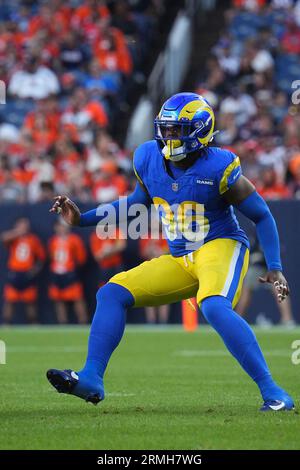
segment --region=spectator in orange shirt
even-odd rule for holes
[[[93,125],[100,128],[106,127],[108,123],[108,117],[103,106],[102,106],[100,102],[94,101],[89,101],[88,92],[83,88],[78,88],[73,95],[70,100],[70,106],[66,108],[66,109],[62,116],[62,124],[67,125],[71,124],[75,125],[79,132],[83,132],[89,125]]]
[[[92,22],[99,18],[101,19],[105,19],[110,17],[110,12],[107,6],[105,1],[101,0],[86,0],[83,4],[76,8],[72,16],[71,22],[72,26],[76,28],[80,28],[86,23]]]
[[[55,224],[54,228],[55,234],[50,238],[49,244],[51,283],[49,289],[49,297],[54,303],[58,322],[61,324],[67,323],[67,307],[66,302],[73,302],[75,312],[78,322],[82,324],[87,322],[87,312],[85,302],[83,296],[83,287],[80,281],[78,269],[86,262],[86,251],[83,243],[80,237],[74,233],[70,233],[70,228],[63,221],[59,220]]]
[[[6,231],[1,234],[1,240],[9,250],[8,267],[8,277],[4,289],[3,323],[11,323],[14,312],[14,307],[17,302],[21,302],[25,305],[28,321],[31,323],[37,323],[37,310],[36,306],[37,296],[37,275],[40,271],[45,260],[45,251],[41,242],[37,236],[30,232],[30,221],[26,218],[21,218],[16,221],[13,229]]]
[[[299,153],[295,153],[292,157],[289,163],[289,169],[293,176],[294,176],[299,173],[300,165],[300,151]]]
[[[125,75],[129,75],[132,71],[133,67],[131,56],[123,33],[116,28],[108,27],[103,30],[100,37],[95,42],[94,49],[94,53],[97,58],[102,69],[111,72],[119,72]]]
[[[294,155],[289,164],[289,168],[292,178],[292,179],[289,186],[295,199],[300,199],[300,153],[295,155]]]
[[[151,238],[152,235],[145,239],[140,239],[139,244],[140,255],[143,260],[149,260],[155,257],[158,257],[169,252],[167,243],[165,238],[162,237],[162,233],[160,229],[159,235],[159,239]],[[156,324],[157,322],[160,324],[164,324],[168,323],[170,307],[169,305],[162,305],[157,307],[152,306],[150,307],[145,307],[146,320],[148,324]]]
[[[67,31],[69,26],[71,15],[71,8],[67,5],[63,5],[62,2],[58,2],[57,1],[49,5],[42,5],[39,9],[38,13],[30,20],[28,27],[28,32],[30,37],[34,36],[42,30],[46,31],[53,35],[53,34],[62,33]]]
[[[120,196],[124,195],[128,188],[128,184],[126,178],[118,173],[118,168],[116,164],[113,160],[107,160],[98,170],[94,171],[92,175],[93,185],[92,194],[95,201],[101,203],[108,202],[112,201],[116,199]]]
[[[59,132],[60,112],[58,108],[58,104],[57,100],[53,97],[49,97],[45,99],[41,99],[36,102],[36,108],[28,113],[25,117],[23,129],[32,133],[42,115],[44,121],[44,125],[48,132],[54,135],[54,140]]]
[[[261,173],[261,180],[258,184],[258,191],[261,196],[266,200],[286,199],[287,198],[292,197],[291,192],[287,186],[278,182],[277,179],[276,173],[273,167],[268,166],[263,169]]]
[[[41,149],[47,150],[52,145],[53,145],[57,138],[58,134],[56,130],[49,127],[47,116],[46,116],[41,112],[37,112],[32,115],[30,125],[28,119],[27,126],[23,128],[23,132],[30,136],[35,144]]]
[[[126,240],[122,238],[123,236],[121,231],[117,228],[115,228],[113,237],[110,233],[109,238],[100,238],[95,231],[91,233],[90,240],[90,246],[91,252],[100,270],[100,286],[105,284],[112,276],[124,270],[123,261],[123,253],[126,247]]]
[[[232,3],[235,8],[243,8],[247,10],[257,11],[258,10],[262,8],[266,5],[266,0],[254,0],[250,1],[246,0],[233,0]]]
[[[75,144],[67,137],[65,133],[62,133],[56,141],[52,149],[52,154],[54,161],[55,168],[57,172],[57,180],[64,180],[67,174],[75,167],[79,164],[81,160],[81,156],[78,151]]]

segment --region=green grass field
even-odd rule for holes
[[[257,412],[262,402],[257,388],[229,355],[216,334],[206,327],[201,327],[197,333],[185,333],[177,328],[149,329],[129,327],[121,344],[114,354],[106,375],[106,400],[101,404],[94,406],[72,396],[58,394],[46,381],[45,372],[50,367],[79,369],[84,362],[88,332],[86,328],[13,328],[0,330],[0,338],[7,343],[7,365],[0,365],[0,417],[0,449],[145,449],[300,449],[300,412],[265,414]],[[291,363],[291,342],[300,338],[300,328],[289,332],[277,329],[269,331],[257,331],[257,335],[275,377],[294,397],[300,411],[300,366]]]

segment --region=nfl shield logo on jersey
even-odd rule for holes
[[[178,191],[179,187],[178,183],[174,182],[173,184],[172,182],[172,190],[174,191]]]

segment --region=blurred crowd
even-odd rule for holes
[[[217,111],[217,126],[221,131],[216,137],[215,142],[230,149],[240,156],[244,173],[257,187],[262,196],[268,199],[300,198],[300,109],[299,105],[300,89],[300,0],[232,0],[230,9],[226,11],[226,24],[217,42],[212,49],[205,65],[204,72],[199,79],[197,92],[206,96]]]
[[[57,193],[65,193],[79,201],[107,202],[127,193],[131,188],[134,180],[131,167],[131,155],[113,139],[114,124],[121,119],[128,106],[127,99],[128,91],[144,79],[143,66],[167,4],[157,0],[23,0],[2,0],[0,4],[0,77],[6,83],[7,103],[0,106],[0,201],[33,202],[49,200]],[[299,106],[300,52],[300,0],[232,0],[231,7],[225,13],[226,25],[207,58],[196,92],[205,95],[217,111],[217,126],[221,131],[216,137],[216,144],[229,148],[240,156],[245,175],[256,184],[261,194],[267,199],[300,197],[300,119]]]
[[[122,119],[122,112],[128,108],[127,98],[128,90],[143,79],[142,67],[152,43],[164,5],[157,0],[54,0],[2,0],[0,4],[0,79],[6,83],[7,99],[6,105],[0,105],[0,201],[34,202],[50,199],[54,193],[64,192],[81,201],[105,202],[125,193],[130,182],[131,167],[130,156],[113,140],[112,133],[116,120]]]

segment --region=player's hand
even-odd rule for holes
[[[287,296],[288,296],[290,291],[289,288],[287,281],[281,271],[268,271],[265,276],[261,277],[259,277],[259,281],[263,283],[268,283],[273,284],[274,287],[276,291],[278,300],[280,304]]]
[[[79,225],[81,213],[77,205],[66,196],[58,196],[54,198],[55,202],[49,212],[53,212],[57,214],[61,214],[64,220],[70,225]]]

